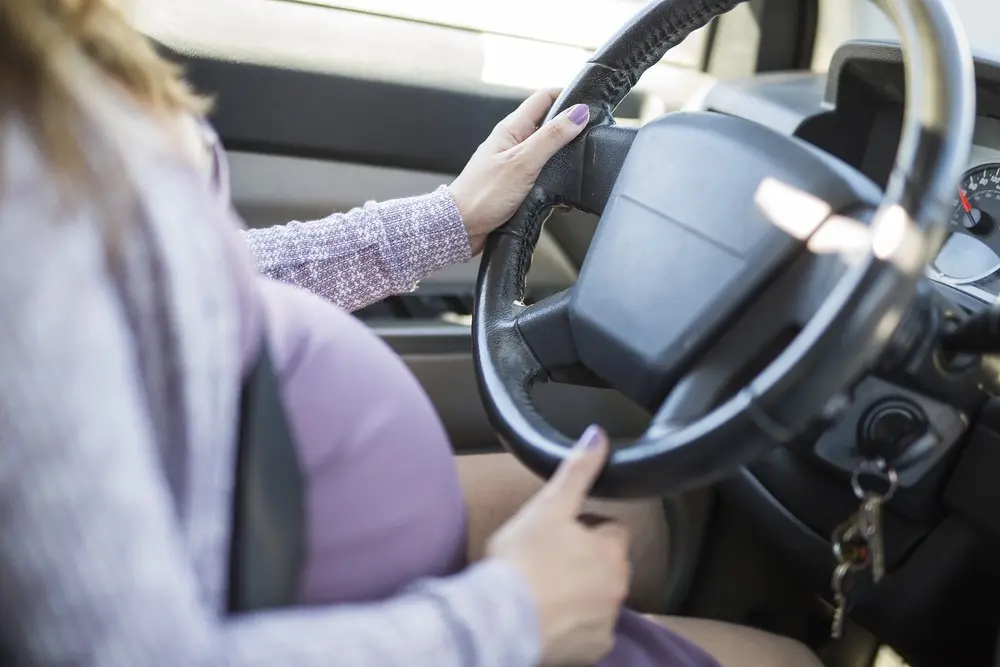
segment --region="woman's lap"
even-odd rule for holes
[[[465,565],[467,544],[467,514],[450,444],[430,401],[404,363],[360,322],[311,294],[266,280],[263,286],[272,351],[281,379],[287,409],[307,481],[308,545],[302,596],[303,604],[331,604],[387,598],[418,578],[451,575]],[[600,665],[610,667],[706,667],[714,664],[699,648],[633,612],[624,611],[614,651]]]

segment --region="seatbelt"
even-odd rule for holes
[[[242,392],[230,556],[228,608],[232,614],[292,606],[298,602],[305,547],[305,505],[304,481],[281,395],[280,384],[265,342],[258,359],[245,381]]]

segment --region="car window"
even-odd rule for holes
[[[502,2],[488,2],[484,0],[294,0],[301,2],[463,29],[500,37],[507,37],[575,47],[590,50],[596,49],[645,4],[647,0],[592,0],[583,4],[577,0],[506,0]],[[693,33],[684,43],[668,52],[665,62],[699,69],[707,42],[705,29]]]

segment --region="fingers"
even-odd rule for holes
[[[632,568],[629,559],[630,535],[626,526],[617,522],[609,522],[592,529],[591,536],[595,538],[601,552],[606,556],[606,575],[611,578],[608,583],[613,580],[617,582],[617,596],[621,602],[627,597],[630,584]]]
[[[522,142],[517,148],[519,158],[525,166],[536,172],[540,172],[546,163],[562,148],[579,135],[588,124],[590,117],[589,108],[584,104],[578,104],[568,109],[555,118],[546,123]]]
[[[530,96],[513,112],[502,121],[497,127],[498,131],[508,134],[513,140],[515,144],[519,144],[526,140],[541,124],[555,101],[561,92],[560,88],[538,90]]]
[[[606,463],[609,451],[609,443],[606,433],[598,426],[590,426],[579,440],[571,456],[564,461],[546,486],[545,492],[546,502],[556,511],[567,516],[577,517],[581,512],[585,501],[594,482]]]

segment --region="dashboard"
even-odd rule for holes
[[[763,76],[752,80],[722,83],[706,95],[703,105],[706,109],[748,118],[783,132],[790,133],[846,161],[884,188],[892,169],[902,127],[905,83],[901,51],[897,42],[867,40],[844,43],[833,57],[827,76],[811,74]],[[983,55],[975,56],[977,91],[977,115],[972,149],[966,171],[956,184],[949,215],[950,233],[940,253],[928,267],[927,276],[954,301],[973,311],[1000,300],[1000,61]]]
[[[1000,119],[984,116],[977,116],[973,144],[967,169],[957,183],[949,217],[950,233],[939,254],[928,268],[927,274],[932,280],[985,303],[992,303],[1000,294]],[[881,185],[885,186],[891,170],[902,122],[902,107],[893,104],[879,111],[872,125],[867,151],[861,165],[861,171]]]
[[[967,168],[956,185],[948,220],[950,232],[940,252],[927,269],[927,276],[936,283],[982,304],[993,303],[1000,295],[1000,109],[994,108],[994,90],[998,82],[997,62],[982,57],[977,59],[977,114],[973,143]],[[871,119],[865,148],[861,155],[860,169],[882,187],[888,182],[901,131],[903,111],[901,77],[903,68],[888,51],[888,45],[868,44],[847,44],[834,60],[830,75],[840,80],[828,82],[836,92],[833,102],[847,116],[858,112],[853,109],[863,98],[869,103]]]
[[[1000,293],[1000,120],[980,116],[976,129],[976,142],[973,147],[970,163],[957,188],[957,196],[953,200],[950,220],[951,234],[937,257],[928,268],[928,276],[939,283],[947,285],[985,302],[994,302]]]

